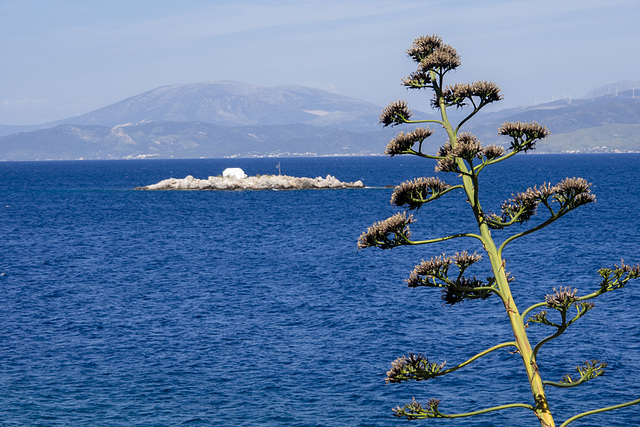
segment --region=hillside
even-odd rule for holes
[[[221,126],[200,122],[144,122],[111,127],[96,125],[59,125],[53,128],[0,137],[0,157],[6,160],[43,160],[157,158],[198,158],[286,156],[367,155],[383,152],[387,141],[392,137],[388,132],[352,132],[329,127],[322,127],[303,124],[254,126]]]
[[[138,123],[151,121],[182,122],[203,122],[217,125],[236,126],[307,124],[322,126],[335,126],[359,130],[372,130],[379,114],[379,107],[364,101],[339,95],[324,91],[300,86],[263,87],[236,82],[223,81],[180,85],[164,86],[81,116],[66,120],[67,124],[113,126],[129,123]]]
[[[381,155],[386,144],[397,132],[408,128],[382,128],[377,121],[382,108],[366,102],[320,90],[297,86],[268,88],[233,82],[208,82],[194,84],[165,86],[127,99],[84,115],[15,132],[16,127],[4,127],[9,135],[0,136],[0,160],[93,159],[141,158],[148,157],[169,158],[344,155]],[[557,153],[562,152],[640,151],[640,93],[636,96],[634,88],[590,99],[574,99],[477,115],[463,130],[474,132],[483,143],[508,144],[507,139],[497,136],[497,128],[505,121],[539,122],[551,130],[551,136],[538,144],[537,152]],[[442,135],[435,134],[427,145],[432,153],[443,143]],[[429,113],[416,112],[416,116],[427,117]],[[452,110],[451,117],[459,116],[460,111]],[[439,132],[438,126],[430,125]]]

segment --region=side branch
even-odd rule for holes
[[[443,121],[442,120],[432,119],[425,119],[421,120],[407,120],[403,122],[406,123],[411,124],[428,123],[436,123],[442,125],[443,125]]]
[[[468,237],[475,238],[482,241],[482,237],[479,235],[471,233],[459,233],[461,234],[456,234],[439,238],[425,240],[415,241],[410,240],[407,238],[405,239],[408,245],[418,245],[435,243],[462,237]]]
[[[575,369],[579,374],[579,378],[575,378],[568,374],[564,376],[560,382],[543,381],[544,386],[548,385],[560,388],[569,388],[578,386],[588,381],[603,375],[607,366],[607,364],[594,359],[589,361],[584,362],[581,366],[577,366]]]
[[[483,414],[496,411],[513,408],[526,408],[535,411],[534,407],[528,404],[516,403],[496,406],[480,410],[456,414],[447,414],[440,412],[438,408],[440,401],[437,399],[430,399],[424,407],[419,403],[415,399],[410,403],[401,408],[399,406],[393,409],[394,413],[393,415],[397,417],[405,417],[409,420],[415,419],[438,418],[460,418]]]
[[[496,350],[507,347],[517,347],[516,342],[505,342],[492,347],[481,352],[475,355],[466,361],[449,369],[443,370],[446,362],[440,364],[431,362],[421,354],[415,355],[410,353],[409,357],[403,356],[398,358],[392,362],[392,367],[387,373],[386,383],[399,383],[412,380],[421,381],[445,375],[453,372]]]
[[[513,408],[524,408],[536,411],[532,405],[519,403],[514,403],[512,404],[501,405],[471,412],[456,414],[441,414],[440,418],[459,418],[477,415],[483,414],[496,411]]]
[[[481,352],[472,357],[466,361],[454,367],[448,369],[442,372],[442,375],[453,372],[463,367],[484,356],[490,353],[499,349],[512,346],[517,348],[516,342],[505,342],[492,347]]]
[[[562,216],[568,212],[565,212],[552,216],[548,219],[542,223],[530,229],[517,234],[513,235],[508,238],[502,243],[498,249],[498,254],[501,258],[502,252],[506,246],[506,245],[510,243],[516,239],[520,238],[537,231],[549,225],[554,222]]]
[[[565,427],[572,422],[584,417],[600,413],[618,409],[638,404],[640,404],[640,399],[636,399],[628,402],[598,409],[581,413],[574,416],[570,418],[560,425],[559,427]]]
[[[527,308],[521,315],[521,320],[524,326],[525,322],[526,323],[524,319],[528,313],[538,308],[545,307],[546,307],[547,303],[546,302],[542,302],[533,305]]]

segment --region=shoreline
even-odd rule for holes
[[[210,176],[206,179],[197,179],[189,175],[184,178],[169,178],[154,184],[135,188],[135,190],[153,191],[174,190],[214,191],[233,190],[290,190],[313,189],[332,189],[365,188],[364,184],[360,180],[353,182],[343,182],[328,174],[325,178],[319,177],[314,178],[300,177],[295,177],[284,175],[264,175],[241,178],[232,177]]]

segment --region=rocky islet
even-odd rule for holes
[[[328,174],[325,178],[319,177],[314,178],[300,177],[295,177],[284,175],[272,175],[252,176],[244,178],[238,178],[234,176],[210,176],[206,179],[197,179],[190,175],[183,178],[171,178],[163,180],[157,183],[141,187],[136,187],[137,190],[285,190],[308,189],[331,189],[364,188],[364,184],[360,180],[353,182],[343,182]]]

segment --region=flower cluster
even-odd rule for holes
[[[453,151],[452,146],[448,140],[439,150],[438,155],[442,159],[439,159],[435,167],[435,172],[460,172]]]
[[[616,264],[614,268],[602,268],[597,272],[603,279],[600,285],[598,292],[600,294],[613,290],[623,288],[629,280],[635,279],[640,277],[640,265],[632,266],[626,265],[622,260],[620,267]]]
[[[504,155],[505,151],[503,147],[492,144],[487,146],[483,147],[482,152],[483,156],[488,160],[492,160],[501,156]]]
[[[441,72],[452,70],[460,66],[460,57],[454,48],[449,45],[443,44],[420,62],[419,67],[419,71],[426,72],[432,70],[441,70]]]
[[[416,265],[412,271],[410,279],[408,279],[409,287],[425,286],[423,278],[436,278],[442,280],[448,280],[448,274],[449,268],[452,264],[456,265],[462,273],[469,267],[483,258],[477,253],[470,254],[466,251],[456,253],[454,256],[449,256],[441,255],[433,257],[429,261],[422,260],[420,264]]]
[[[542,201],[545,201],[554,194],[555,188],[546,183],[539,188],[535,187],[527,189],[524,193],[518,193],[510,199],[504,202],[501,206],[502,215],[500,220],[505,223],[516,222],[522,223],[528,221],[536,212],[538,204]]]
[[[439,149],[438,156],[441,157],[438,161],[435,170],[442,172],[461,172],[456,162],[457,157],[463,159],[472,165],[474,159],[481,159],[492,160],[504,154],[504,148],[494,145],[483,147],[474,135],[468,132],[459,134],[456,141],[455,147],[448,141]]]
[[[406,51],[407,55],[411,57],[415,62],[419,64],[426,58],[432,54],[436,49],[440,48],[443,44],[441,37],[435,35],[430,36],[421,36],[415,39],[411,47]]]
[[[579,378],[575,378],[568,374],[564,376],[560,383],[571,384],[582,383],[605,374],[605,369],[608,363],[600,362],[594,359],[589,361],[584,362],[583,365],[575,367],[575,370],[579,373],[580,377]]]
[[[485,299],[489,297],[491,293],[486,284],[474,276],[471,278],[463,276],[464,271],[473,264],[481,260],[481,256],[476,253],[470,254],[466,251],[457,253],[452,257],[448,257],[443,255],[434,257],[427,261],[424,260],[414,268],[407,280],[408,287],[417,287],[421,286],[442,288],[442,298],[446,304],[453,305],[461,302],[465,300],[478,299]],[[449,279],[449,269],[452,264],[458,267],[459,272],[454,280]]]
[[[411,353],[409,357],[403,356],[392,362],[392,367],[387,373],[386,383],[399,383],[403,381],[414,380],[418,381],[425,380],[438,376],[444,367],[446,362],[439,364],[431,362],[421,354],[415,355]]]
[[[391,204],[395,205],[399,207],[406,205],[410,209],[419,209],[423,204],[436,199],[441,195],[443,191],[447,190],[450,186],[439,179],[433,177],[425,178],[421,177],[413,180],[405,182],[395,187],[394,191],[391,198]]]
[[[432,257],[429,261],[422,260],[422,262],[414,267],[407,282],[409,287],[428,286],[441,286],[428,281],[429,279],[436,278],[442,280],[448,278],[448,270],[454,260],[450,257],[445,257],[444,254],[441,256]]]
[[[385,127],[390,125],[392,126],[407,122],[411,118],[412,112],[408,108],[406,101],[402,100],[399,100],[392,103],[385,108],[381,114],[379,121]]]
[[[547,294],[545,297],[545,302],[548,307],[556,309],[556,310],[565,311],[578,300],[577,295],[577,289],[569,287],[564,287],[560,286],[559,289],[553,288],[555,294]]]
[[[453,156],[462,158],[470,162],[471,162],[474,157],[482,158],[482,148],[479,142],[475,136],[469,132],[465,132],[458,136],[456,146],[452,149],[451,153]]]
[[[536,212],[538,206],[541,202],[551,210],[552,207],[550,199],[559,204],[557,212],[551,212],[555,215],[561,215],[580,206],[588,203],[595,202],[595,197],[590,190],[590,184],[585,180],[581,178],[567,178],[554,186],[545,183],[539,188],[535,186],[522,193],[518,193],[507,200],[501,206],[501,215],[489,214],[485,216],[490,227],[496,229],[502,228],[515,223],[523,223],[529,220]]]
[[[483,299],[487,299],[491,294],[491,290],[486,289],[486,284],[475,277],[470,278],[464,277],[459,277],[456,281],[455,285],[446,286],[443,290],[442,295],[442,299],[446,305],[454,305],[462,302],[466,300]],[[475,289],[477,288],[485,288],[483,289]]]
[[[418,89],[427,87],[431,87],[432,81],[429,72],[418,70],[413,72],[408,76],[402,79],[402,85],[410,89]]]
[[[390,249],[406,243],[411,234],[409,227],[410,223],[414,222],[412,215],[407,216],[405,212],[401,212],[390,217],[383,221],[376,222],[360,235],[357,248],[361,249],[369,247],[378,247],[382,249]]]
[[[409,88],[417,89],[432,86],[432,81],[431,72],[436,72],[443,74],[460,66],[460,57],[453,47],[443,43],[441,38],[437,36],[418,37],[406,53],[418,64],[418,69],[409,76],[403,79],[403,84]]]
[[[411,148],[417,143],[422,143],[427,138],[433,134],[433,130],[426,128],[418,128],[413,131],[407,133],[401,132],[393,139],[389,142],[384,153],[392,158],[395,155],[412,153]]]
[[[510,149],[518,152],[523,151],[525,152],[534,148],[537,140],[547,137],[549,133],[548,129],[534,121],[530,123],[514,122],[508,122],[501,125],[498,130],[498,134],[512,137]]]
[[[443,417],[443,414],[439,412],[438,407],[441,400],[435,399],[430,399],[424,407],[413,398],[413,401],[405,405],[401,409],[399,406],[393,409],[393,415],[397,417],[405,417],[409,420],[418,419]]]
[[[473,98],[475,97],[479,98],[479,103],[475,106],[483,106],[487,104],[499,101],[503,99],[500,93],[500,89],[498,85],[492,82],[482,81],[471,83],[461,83],[445,87],[442,92],[442,96],[443,96],[447,105],[455,105],[459,107],[466,105],[468,101],[474,102]]]
[[[561,182],[556,187],[556,194],[554,197],[557,201],[571,210],[588,203],[595,202],[595,195],[591,194],[590,189],[590,184],[585,179],[572,177],[574,178],[567,178]]]

